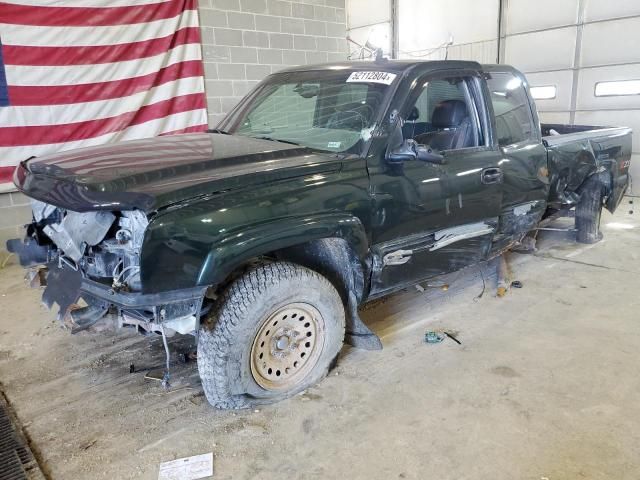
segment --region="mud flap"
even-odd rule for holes
[[[345,342],[354,347],[369,350],[381,350],[383,347],[380,338],[367,327],[363,322],[358,313],[357,302],[354,292],[350,291],[348,300],[346,326]]]

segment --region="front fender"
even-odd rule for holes
[[[270,182],[250,188],[243,188],[200,199],[195,199],[159,212],[149,223],[141,251],[141,277],[143,291],[150,293],[206,285],[215,285],[227,277],[231,272],[248,259],[312,240],[328,237],[344,238],[358,255],[366,256],[368,245],[365,229],[370,213],[369,180],[362,162],[355,161],[342,171],[291,178],[278,182]]]
[[[358,218],[345,213],[329,213],[319,215],[279,219],[250,226],[244,226],[236,231],[229,232],[213,245],[198,274],[197,285],[215,285],[221,283],[230,273],[250,259],[275,251],[325,238],[343,238],[363,261],[368,251],[368,242],[364,227]]]

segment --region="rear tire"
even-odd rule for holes
[[[198,368],[206,398],[215,407],[225,409],[247,408],[261,404],[274,403],[300,392],[321,380],[327,373],[342,346],[345,327],[345,313],[340,295],[328,280],[312,270],[292,263],[278,262],[254,267],[232,283],[218,300],[217,306],[201,326],[198,342]]]
[[[587,180],[581,194],[580,200],[575,209],[575,226],[577,231],[576,240],[580,243],[591,244],[599,242],[603,237],[600,228],[601,214],[603,206],[603,187],[597,176],[594,175]]]

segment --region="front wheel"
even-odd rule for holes
[[[592,244],[602,240],[602,235],[600,228],[601,214],[603,206],[603,187],[597,176],[592,176],[586,182],[575,210],[575,215],[576,239],[578,243]]]
[[[345,313],[340,295],[328,280],[312,270],[292,263],[278,262],[255,267],[233,282],[219,299],[217,307],[203,323],[198,339],[198,368],[206,398],[214,406],[220,408],[246,408],[258,404],[273,403],[293,395],[316,383],[325,376],[342,345],[345,326]]]

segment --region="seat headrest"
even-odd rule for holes
[[[456,127],[460,125],[464,119],[468,116],[465,102],[460,100],[446,100],[438,103],[433,111],[432,120],[432,126],[439,129]]]
[[[419,119],[420,113],[418,108],[414,106],[410,112],[407,118],[407,121],[415,121]]]

